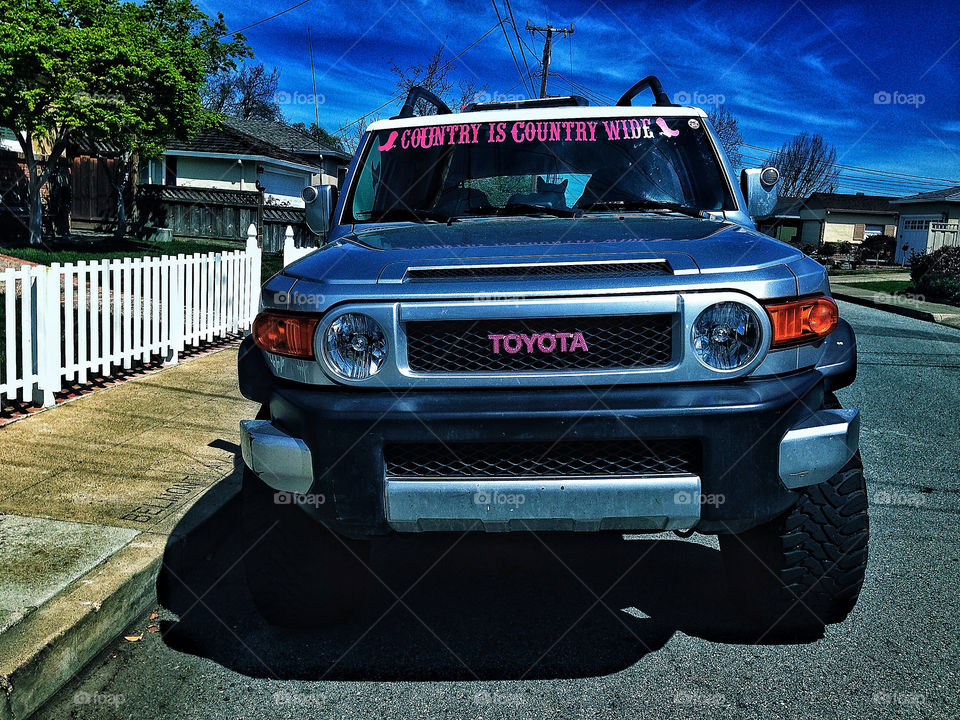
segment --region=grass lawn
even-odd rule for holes
[[[167,243],[151,243],[132,240],[121,240],[106,239],[95,243],[72,245],[57,245],[0,247],[0,254],[31,262],[47,265],[56,262],[63,264],[106,259],[137,258],[170,255],[235,251],[244,249],[244,243],[208,240],[177,240]],[[261,282],[266,280],[282,268],[282,261],[280,255],[264,254],[262,260]]]
[[[881,292],[885,292],[889,294],[900,294],[908,291],[912,291],[912,282],[908,280],[901,281],[897,280],[880,280],[874,281],[850,283],[848,286]]]

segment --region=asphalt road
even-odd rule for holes
[[[183,556],[167,559],[182,583],[168,571],[159,580],[160,632],[147,632],[138,643],[120,639],[37,713],[39,718],[340,718],[629,718],[652,717],[820,718],[960,718],[960,495],[960,331],[847,304],[841,310],[858,330],[861,372],[855,385],[841,392],[842,403],[863,409],[862,451],[868,480],[872,528],[869,569],[860,602],[846,622],[828,628],[823,638],[801,643],[749,645],[750,632],[740,613],[726,599],[719,555],[711,539],[680,540],[671,534],[632,540],[586,538],[577,544],[558,542],[548,549],[532,538],[494,536],[467,538],[448,553],[450,537],[406,538],[383,543],[374,553],[374,567],[401,595],[436,559],[442,558],[385,617],[390,598],[384,592],[350,624],[332,631],[273,630],[253,610],[237,561],[241,552],[234,506],[228,506],[187,544]],[[149,623],[145,616],[130,629],[138,635]]]

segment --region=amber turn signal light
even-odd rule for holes
[[[765,306],[770,317],[773,330],[772,347],[781,347],[815,341],[831,333],[837,326],[839,315],[837,306],[832,299],[821,296],[774,304]]]
[[[261,312],[253,322],[252,333],[255,343],[265,351],[293,358],[314,359],[313,338],[319,319],[318,317],[296,314],[284,314],[268,312]]]

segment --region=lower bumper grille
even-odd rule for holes
[[[625,316],[496,320],[417,321],[406,323],[408,365],[412,371],[428,373],[502,371],[506,372],[656,368],[669,365],[673,356],[672,328],[674,319],[670,314]]]
[[[673,474],[698,474],[700,467],[700,450],[698,441],[690,439],[651,440],[586,442],[574,441],[526,443],[519,442],[493,443],[452,443],[387,444],[383,450],[387,476],[393,478],[489,478],[627,476]]]

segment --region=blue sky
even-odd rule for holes
[[[822,3],[811,0],[787,0],[765,3],[638,3],[511,0],[521,38],[540,55],[543,41],[522,30],[526,20],[560,26],[577,23],[573,37],[556,43],[550,69],[595,92],[614,98],[647,73],[657,74],[671,97],[684,92],[700,106],[720,100],[739,120],[745,143],[772,149],[801,131],[818,132],[837,148],[840,163],[884,171],[960,181],[960,28],[954,3]],[[244,32],[259,61],[281,68],[280,89],[292,99],[282,107],[289,121],[314,121],[306,27],[312,31],[321,124],[331,130],[385,103],[395,93],[390,61],[404,67],[423,59],[443,40],[451,58],[496,24],[497,18],[491,2],[392,0],[377,3],[310,0],[300,7]],[[454,74],[483,83],[491,94],[521,93],[520,77],[499,27],[453,64]],[[207,13],[223,12],[230,27],[238,29],[294,4],[295,0],[269,4],[247,0],[202,0],[201,5]],[[840,189],[893,195],[937,186],[908,180],[893,183],[855,178],[851,171]],[[552,93],[570,93],[563,78],[549,79]],[[532,71],[539,66],[528,54]],[[505,0],[496,0],[502,14]]]

